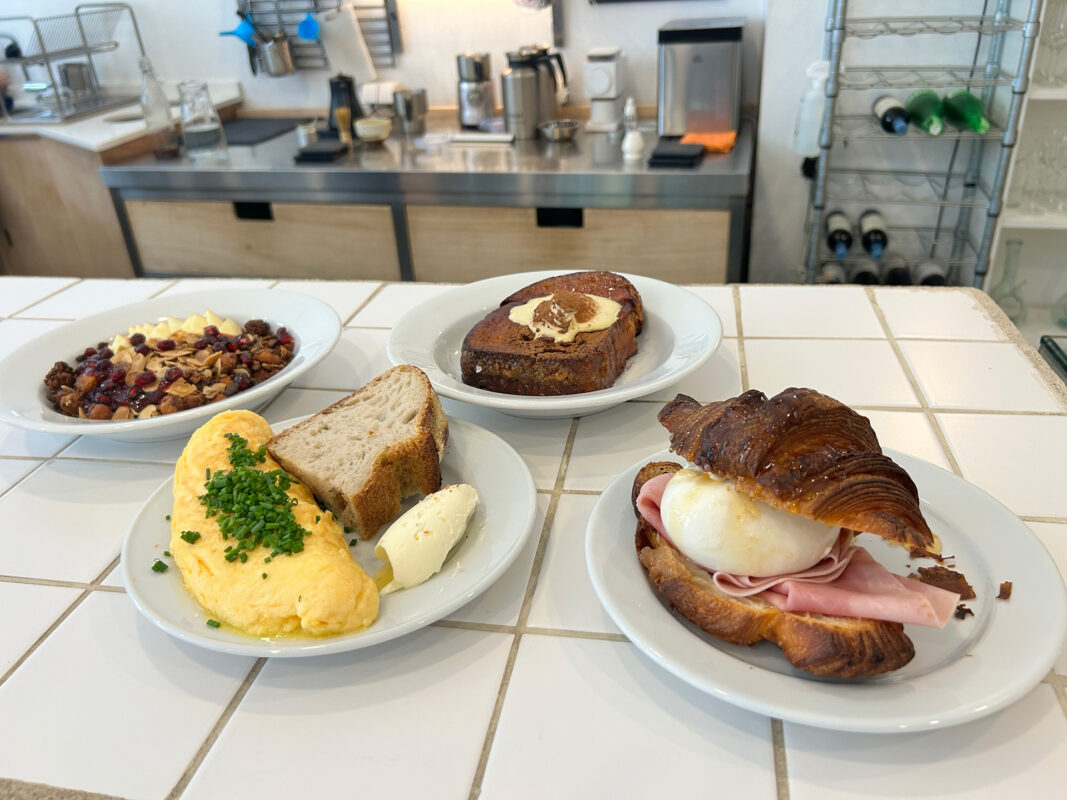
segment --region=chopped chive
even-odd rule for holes
[[[321,517],[318,515],[316,515],[315,520],[315,522],[316,524],[320,522]]]
[[[356,546],[356,545],[358,541],[357,539],[352,539],[354,540],[350,540],[349,545],[351,547]]]
[[[184,531],[180,534],[180,538],[190,544],[195,543],[201,536],[200,532],[194,531]]]
[[[221,624],[219,621],[213,619],[209,619],[205,622],[207,626],[213,628],[219,628]]]
[[[352,528],[346,525],[344,526],[343,527],[343,531],[346,535],[350,533],[354,530]]]
[[[168,550],[164,550],[163,552],[163,556],[167,557],[171,557],[172,555],[170,551]]]
[[[168,565],[160,560],[159,559],[155,559],[152,565],[151,569],[158,573],[165,573],[168,569]]]
[[[267,578],[267,574],[268,573],[264,572],[261,575],[262,580]]]
[[[170,521],[171,519],[171,514],[170,516],[169,514],[165,516],[165,520]]]

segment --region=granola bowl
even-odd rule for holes
[[[330,353],[341,334],[341,322],[332,307],[317,298],[293,292],[261,289],[241,290],[234,289],[195,292],[165,296],[95,314],[71,322],[26,343],[0,360],[0,421],[26,430],[69,435],[94,435],[121,441],[153,441],[185,437],[216,413],[233,408],[259,409],[301,375]],[[275,343],[284,342],[285,363],[276,363],[274,372],[259,372],[258,381],[243,384],[232,394],[222,393],[218,384],[227,379],[208,378],[200,388],[206,400],[203,404],[167,413],[143,413],[142,403],[134,403],[135,413],[128,419],[93,419],[63,414],[54,406],[55,392],[45,385],[45,377],[57,361],[73,366],[98,344],[111,341],[134,326],[167,318],[186,319],[210,310],[242,327],[253,320],[262,320],[270,326]],[[220,355],[216,350],[209,358],[213,342],[183,343],[179,336],[177,348],[169,343],[170,353],[151,352],[147,357],[177,354],[174,361],[159,359],[168,369],[177,363],[189,376],[199,368],[207,376]],[[143,357],[130,369],[129,390],[137,393],[133,379],[144,366]],[[116,359],[117,366],[130,368],[129,362]],[[150,382],[144,387],[150,390],[159,386]],[[129,416],[129,408],[124,404],[122,414]],[[181,379],[172,388],[183,388]]]

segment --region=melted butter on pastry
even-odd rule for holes
[[[706,569],[756,577],[765,577],[800,571],[813,565],[829,552],[838,537],[840,527],[823,524],[770,506],[737,492],[733,483],[700,470],[684,469],[677,472],[665,487],[660,510],[667,534],[680,552]]]
[[[616,322],[621,311],[621,304],[608,298],[588,294],[565,291],[559,291],[549,295],[534,298],[511,309],[509,316],[510,321],[529,328],[536,336],[550,338],[560,343],[569,343],[574,341],[578,333],[608,329]]]

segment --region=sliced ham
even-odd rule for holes
[[[785,575],[757,578],[710,570],[714,584],[724,593],[735,597],[757,596],[785,611],[818,613],[835,616],[866,618],[943,628],[952,616],[959,601],[958,594],[891,573],[862,548],[851,545],[852,533],[843,529],[831,551],[814,565],[802,571]],[[660,510],[663,493],[672,474],[655,476],[643,485],[635,503],[639,512],[664,538],[670,538],[664,527]]]

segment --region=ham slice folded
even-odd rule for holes
[[[862,548],[852,544],[852,532],[842,529],[841,534],[829,553],[814,565],[796,573],[758,578],[708,570],[716,587],[727,595],[738,597],[757,596],[785,611],[818,613],[835,616],[866,618],[943,628],[951,617],[959,601],[959,595],[918,581],[891,573]],[[665,474],[654,477],[643,484],[636,501],[637,509],[647,522],[669,541],[660,510],[663,493],[673,475]]]

